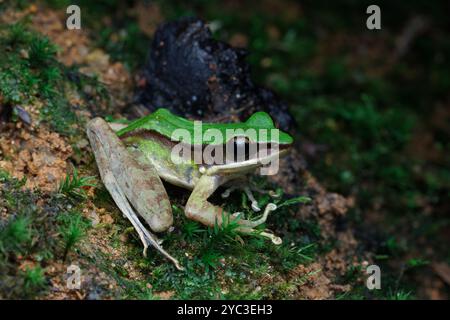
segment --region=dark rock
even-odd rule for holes
[[[165,107],[182,116],[189,116],[194,118],[230,120],[232,115],[236,115],[241,121],[246,119],[253,113],[260,110],[267,111],[274,119],[281,129],[287,130],[293,127],[293,117],[289,114],[287,106],[271,91],[255,85],[250,76],[250,68],[245,59],[247,54],[245,50],[232,47],[226,43],[213,39],[211,32],[204,21],[194,18],[184,18],[177,21],[162,24],[155,33],[147,63],[144,72],[145,83],[137,95],[137,101],[151,111],[161,107]]]

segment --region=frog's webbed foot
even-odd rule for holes
[[[130,204],[129,200],[132,196],[126,194],[134,191],[128,186],[124,186],[124,177],[120,177],[120,171],[127,175],[126,168],[121,167],[121,160],[131,160],[127,159],[117,159],[117,154],[124,156],[128,154],[121,142],[113,132],[107,123],[103,119],[97,118],[90,121],[87,126],[87,134],[92,146],[102,181],[121,211],[132,224],[144,246],[143,252],[145,256],[148,247],[153,246],[159,251],[168,259],[173,262],[177,269],[184,270],[178,260],[173,257],[163,249],[158,239],[144,227],[139,218]]]
[[[222,198],[228,198],[231,193],[232,192],[237,189],[243,189],[247,196],[251,202],[251,206],[252,208],[255,212],[259,212],[261,210],[257,201],[253,195],[253,194],[250,187],[245,187],[237,186],[235,185],[228,188],[221,194]]]
[[[272,190],[266,190],[259,188],[255,182],[249,182],[248,184],[248,188],[253,192],[258,192],[256,193],[262,194],[269,195],[271,198],[276,199],[280,198],[280,196],[276,191]]]
[[[266,222],[269,213],[277,209],[277,206],[273,203],[268,203],[265,208],[263,215],[257,220],[253,220],[239,219],[238,223],[244,227],[240,229],[242,233],[242,231],[250,233],[251,232],[255,232],[254,228]],[[267,230],[259,233],[259,235],[270,239],[274,244],[278,245],[282,243],[282,239]],[[237,213],[233,214],[236,218],[240,218],[241,213]]]
[[[242,189],[245,193],[247,197],[251,202],[251,208],[256,212],[262,211],[256,199],[253,194],[253,192],[257,192],[261,194],[266,194],[275,199],[280,197],[275,191],[271,190],[264,190],[257,187],[256,185],[248,183],[248,180],[244,179],[243,183],[235,184],[228,188],[221,194],[222,198],[228,198],[232,192],[238,189]],[[232,183],[237,183],[234,179]],[[238,180],[241,181],[241,179]]]
[[[204,175],[199,181],[193,191],[185,207],[185,213],[187,217],[212,227],[217,224],[222,225],[223,221],[221,220],[235,221],[240,225],[237,229],[238,232],[249,234],[254,234],[256,233],[271,240],[275,244],[279,244],[283,241],[278,237],[266,231],[260,232],[254,228],[267,220],[268,214],[276,209],[276,205],[270,202],[266,207],[262,216],[256,220],[249,220],[241,219],[241,213],[238,212],[233,214],[224,212],[222,208],[214,205],[207,201],[208,197],[222,184],[223,180],[220,176],[208,176]],[[227,219],[228,215],[231,219]]]
[[[246,194],[248,198],[251,202],[251,208],[256,212],[262,211],[261,210],[258,203],[253,194],[252,191],[251,187],[247,186],[242,187],[242,186],[235,185],[228,188],[221,194],[222,198],[228,198],[231,193],[232,192],[237,189],[242,189]]]
[[[251,228],[247,228],[243,227],[238,230],[243,233],[256,234],[263,237],[270,239],[275,245],[279,245],[282,244],[282,239],[274,234],[269,230],[265,229],[267,230],[260,232]]]

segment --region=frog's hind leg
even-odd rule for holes
[[[231,214],[223,210],[223,208],[214,205],[207,201],[207,200],[219,186],[226,182],[226,178],[219,176],[213,176],[203,175],[198,182],[189,198],[185,208],[185,213],[188,218],[200,222],[205,225],[212,227],[217,224],[221,226],[224,221],[235,221],[241,226],[236,230],[239,232],[249,234],[254,234],[259,232],[253,228],[265,222],[269,213],[277,207],[273,204],[269,204],[266,208],[263,215],[260,219],[254,221],[242,219],[240,217],[242,213],[239,212]],[[274,244],[281,244],[281,239],[270,233],[266,232],[260,232],[261,236],[269,238]]]
[[[183,268],[177,260],[169,254],[162,248],[158,239],[143,226],[134,210],[131,206],[122,186],[115,174],[119,170],[112,165],[112,160],[114,157],[113,150],[115,150],[120,154],[126,154],[120,141],[114,134],[111,134],[112,131],[106,122],[103,119],[97,118],[90,121],[87,126],[87,134],[92,146],[93,151],[95,156],[102,181],[121,211],[133,225],[139,236],[144,246],[144,256],[148,247],[153,246],[167,258],[174,263],[178,270],[183,270]]]
[[[140,221],[137,215],[132,208],[123,192],[118,185],[114,177],[111,172],[105,172],[102,179],[106,187],[110,193],[115,202],[121,211],[128,219],[132,224],[134,228],[138,234],[141,241],[144,247],[143,252],[145,257],[149,246],[153,246],[159,251],[168,259],[173,262],[178,270],[184,270],[178,260],[173,257],[162,248],[160,244],[160,240],[154,235],[147,230]]]

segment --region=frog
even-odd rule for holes
[[[236,231],[241,234],[256,235],[270,239],[276,246],[282,243],[282,239],[266,229],[262,230],[257,228],[266,222],[269,214],[277,209],[276,203],[269,202],[263,211],[254,196],[253,191],[270,194],[273,198],[279,196],[272,191],[262,190],[248,183],[252,174],[260,174],[267,164],[276,161],[288,153],[293,143],[293,139],[291,135],[276,128],[270,115],[262,111],[256,112],[243,122],[221,123],[204,123],[177,116],[167,109],[159,108],[155,112],[128,123],[109,122],[98,116],[87,123],[86,130],[102,181],[120,210],[131,223],[138,234],[144,248],[142,254],[146,255],[148,246],[154,247],[180,270],[184,269],[180,262],[162,248],[162,243],[154,233],[168,232],[173,229],[173,216],[172,207],[166,190],[162,181],[192,191],[183,209],[186,217],[209,227],[220,226],[232,222],[237,223]],[[227,198],[234,189],[243,189],[251,203],[252,211],[263,213],[256,219],[245,219],[242,212],[229,213],[220,206],[212,204],[209,199],[219,187],[226,187],[221,198]],[[203,153],[209,148],[209,154],[219,153],[229,147],[240,156],[232,155],[222,162],[201,157],[195,161],[189,151],[194,149]],[[207,139],[207,132],[215,132],[214,139]],[[145,221],[152,231],[146,228],[141,220]],[[262,146],[263,153],[254,153]],[[173,152],[178,146],[179,152]],[[200,124],[200,135],[197,130]]]

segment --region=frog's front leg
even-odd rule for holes
[[[212,227],[217,223],[218,225],[222,225],[224,219],[228,221],[236,220],[240,226],[236,231],[249,234],[258,232],[253,228],[265,222],[270,211],[272,211],[277,207],[270,206],[266,207],[265,211],[262,217],[255,221],[247,220],[238,218],[241,213],[238,213],[231,214],[223,210],[223,208],[214,205],[207,201],[207,200],[219,186],[228,181],[228,179],[219,175],[203,175],[198,182],[189,198],[185,208],[185,213],[188,218],[200,222],[205,225]],[[273,243],[277,244],[281,244],[281,239],[270,233],[266,232],[260,232],[259,234],[272,240]]]

